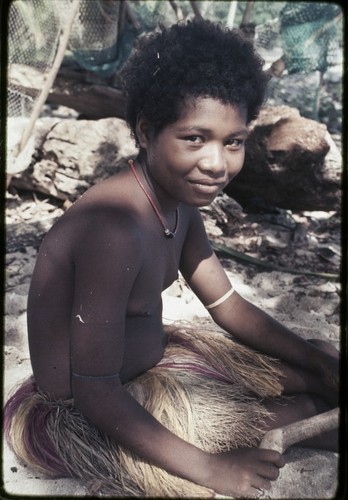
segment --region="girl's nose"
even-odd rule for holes
[[[202,158],[199,165],[202,171],[209,172],[216,176],[219,175],[224,174],[225,170],[226,170],[227,164],[224,153],[223,148],[218,145],[212,145],[207,149],[205,150],[205,154]]]

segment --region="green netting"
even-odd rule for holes
[[[54,64],[61,32],[71,7],[71,0],[58,0],[54,3],[50,0],[13,0],[10,6],[8,20],[8,74],[6,104],[7,109],[6,130],[6,145],[7,159],[6,164],[7,172],[15,173],[27,167],[30,161],[34,146],[32,138],[26,143],[22,143],[22,139],[32,128],[32,119],[35,107],[46,85],[47,77]]]
[[[78,16],[75,20],[69,43],[69,47],[75,60],[84,68],[105,77],[119,70],[127,59],[131,51],[135,39],[141,32],[153,30],[158,22],[168,25],[176,22],[175,13],[169,2],[161,0],[152,1],[148,0],[127,2],[135,23],[131,23],[124,1],[120,0],[107,1],[103,0],[81,0]]]
[[[108,2],[81,0],[79,11],[74,23],[69,41],[69,48],[77,62],[84,68],[89,70],[94,71],[106,76],[110,73],[118,69],[124,58],[123,44],[121,45],[121,39],[119,35],[119,23],[121,4],[119,1]]]
[[[14,0],[10,7],[8,23],[9,48],[8,97],[7,102],[8,116],[30,116],[34,104],[44,85],[45,77],[52,67],[57,50],[60,35],[66,24],[72,4],[72,0]],[[148,0],[128,2],[135,23],[130,22],[129,13],[121,11],[125,4],[122,0],[80,0],[79,8],[69,37],[68,50],[80,66],[101,76],[107,76],[117,71],[129,56],[135,38],[139,33],[154,29],[158,21],[168,25],[176,21],[175,13],[169,2],[161,0],[154,1]],[[119,22],[124,15],[124,23]]]
[[[7,100],[8,116],[29,116],[34,103],[38,96],[44,83],[46,73],[52,66],[57,47],[61,26],[61,22],[54,8],[47,11],[47,0],[14,0],[10,6],[8,22],[8,93]],[[64,5],[68,8],[68,0],[63,0]]]
[[[121,0],[80,0],[79,10],[74,22],[68,45],[71,55],[81,67],[94,72],[101,76],[107,76],[119,70],[129,55],[135,38],[140,32],[152,30],[160,22],[168,25],[177,21],[176,15],[169,1],[161,0],[135,0],[127,2],[136,23],[130,21],[130,16],[125,10],[125,3]],[[52,65],[57,48],[59,35],[66,22],[72,0],[14,0],[10,9],[9,26],[9,94],[8,107],[10,116],[28,116],[31,107],[42,87],[44,76]],[[336,4],[313,2],[286,2],[279,15],[279,19],[270,20],[256,27],[256,46],[270,48],[279,42],[280,33],[286,66],[289,73],[300,72],[323,71],[336,62],[337,48],[337,16],[340,12],[340,7]],[[202,13],[215,20],[216,11],[225,6],[226,22],[230,2],[196,2]],[[176,2],[186,18],[190,8],[189,2]],[[239,2],[241,11],[245,8],[246,2]]]
[[[284,52],[284,60],[288,73],[293,73],[302,72],[307,73],[318,70],[323,72],[330,66],[335,64],[337,57],[338,46],[337,37],[337,17],[341,12],[340,6],[328,3],[306,2],[288,2],[280,13],[280,25],[282,45]]]
[[[12,141],[9,150],[14,157],[18,152],[18,142],[24,129],[29,130],[31,125],[29,118],[35,116],[33,109],[44,88],[60,44],[61,33],[65,31],[74,0],[13,0],[9,11],[8,48],[8,89],[7,94],[8,138]],[[79,66],[92,72],[101,78],[116,74],[128,57],[135,39],[141,32],[153,30],[158,23],[169,25],[177,22],[177,14],[185,18],[194,17],[192,5],[188,0],[175,2],[177,12],[173,8],[174,2],[159,0],[80,0],[69,37],[66,55],[66,60],[73,58]],[[337,16],[342,12],[336,4],[313,2],[281,2],[281,8],[278,2],[260,2],[254,4],[251,21],[262,18],[263,22],[256,23],[256,48],[272,49],[281,45],[288,73],[308,73],[317,70],[323,71],[337,62]],[[245,9],[247,2],[213,1],[197,1],[196,5],[204,18],[225,23],[230,22],[233,5],[237,5],[238,20],[233,18],[232,24],[237,25]],[[271,8],[278,18],[273,19],[263,11]]]

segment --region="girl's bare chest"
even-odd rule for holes
[[[154,312],[158,307],[161,301],[161,293],[173,283],[177,279],[179,267],[181,248],[172,241],[173,245],[150,245],[145,249],[142,258],[143,263],[133,287],[129,300],[128,314],[135,315],[152,316]]]

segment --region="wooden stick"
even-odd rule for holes
[[[227,18],[227,26],[230,30],[231,29],[234,27],[234,22],[236,14],[237,8],[237,4],[238,4],[237,0],[232,0],[230,4],[229,10]]]
[[[252,10],[254,5],[254,0],[248,0],[243,15],[241,23],[241,25],[245,25],[249,23],[250,23],[251,15]]]
[[[196,0],[190,0],[190,4],[192,9],[194,13],[195,18],[198,19],[203,19],[202,15],[201,14],[197,2],[196,4]]]
[[[66,27],[62,34],[57,53],[51,69],[47,76],[44,87],[41,92],[38,99],[35,104],[28,124],[23,134],[20,145],[19,153],[23,150],[32,132],[35,122],[39,115],[48,95],[59,69],[65,53],[74,19],[80,4],[80,0],[74,0],[69,15]]]
[[[339,409],[338,407],[327,412],[272,430],[266,433],[258,447],[265,449],[269,449],[284,453],[291,445],[313,437],[324,432],[327,432],[338,428],[339,424]]]
[[[174,11],[175,11],[176,17],[178,21],[184,18],[183,13],[181,7],[177,5],[176,1],[174,0],[169,0],[169,2]]]

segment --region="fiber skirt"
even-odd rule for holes
[[[257,446],[263,434],[263,422],[271,416],[262,403],[263,399],[280,395],[282,390],[277,362],[233,341],[214,328],[198,329],[182,325],[167,328],[168,341],[164,356],[160,363],[126,385],[128,392],[159,421],[171,431],[183,439],[210,453],[222,452],[239,447]],[[89,493],[104,496],[142,496],[213,497],[214,492],[168,473],[164,470],[150,464],[122,447],[100,431],[75,409],[73,400],[57,400],[39,390],[32,376],[20,386],[6,404],[4,411],[5,434],[11,447],[19,459],[40,472],[52,477],[74,477],[83,481],[88,487]]]

